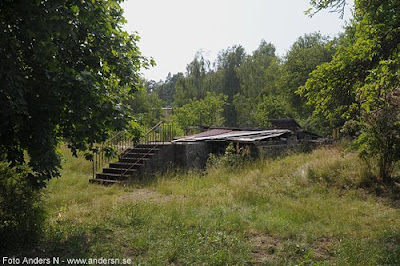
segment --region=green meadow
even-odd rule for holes
[[[91,173],[91,163],[81,158],[75,158],[64,148],[59,149],[64,157],[62,177],[50,181],[45,192],[45,207],[47,215],[44,237],[37,247],[20,255],[45,257],[54,256],[64,259],[73,258],[108,258],[131,259],[134,264],[149,265],[371,265],[400,265],[400,205],[394,188],[377,185],[362,162],[356,155],[339,147],[325,147],[308,154],[292,154],[281,158],[244,163],[239,167],[228,167],[220,166],[208,169],[204,172],[172,173],[124,186],[102,186],[88,183]]]

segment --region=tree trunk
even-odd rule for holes
[[[383,155],[383,158],[381,158],[379,168],[380,176],[381,180],[385,183],[389,183],[391,180],[391,166],[392,162],[386,158],[386,155]]]

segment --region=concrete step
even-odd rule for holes
[[[121,158],[149,158],[156,154],[154,153],[145,153],[147,154],[141,153],[125,153]]]
[[[155,142],[157,143],[152,144],[154,143],[144,144],[140,144],[134,147],[137,148],[158,148],[160,149],[166,146],[168,146],[172,144],[169,142],[163,142],[165,143],[159,142]]]
[[[133,169],[113,168],[109,167],[111,168],[105,168],[103,169],[103,173],[108,174],[119,174],[130,175],[130,176],[135,174],[137,171],[137,169]]]
[[[128,149],[124,152],[124,154],[131,153],[136,153],[145,154],[151,152],[151,153],[155,153],[159,151],[161,149],[157,148],[138,148],[134,147],[136,148]]]
[[[133,148],[143,148],[147,149],[156,148],[160,148],[158,147],[159,145],[157,144],[139,144]]]
[[[142,164],[146,161],[150,160],[150,158],[120,158],[119,162],[124,163],[133,163]]]
[[[131,175],[126,174],[126,175],[117,174],[113,173],[100,173],[96,174],[96,179],[112,180],[117,181],[124,181],[129,179],[130,177],[131,179]]]
[[[95,184],[108,185],[119,184],[122,182],[115,180],[101,179],[95,178],[97,179],[91,179],[90,178],[89,183]]]
[[[106,185],[116,184],[121,183],[130,179],[136,175],[139,171],[142,166],[148,161],[165,146],[169,144],[153,143],[150,144],[142,144],[138,145],[133,148],[128,148],[120,157],[118,162],[114,162],[110,163],[108,168],[104,168],[102,173],[96,174],[96,178],[90,180],[90,183],[94,183]]]
[[[128,163],[120,162],[116,162],[114,163],[110,163],[109,167],[111,168],[128,169],[139,169],[142,165],[143,167],[143,163]]]

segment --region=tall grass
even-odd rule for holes
[[[46,231],[48,235],[41,245],[46,254],[64,257],[107,257],[132,258],[135,263],[148,265],[185,264],[239,265],[250,264],[324,264],[351,265],[400,264],[400,217],[398,202],[380,197],[363,188],[363,183],[369,175],[356,155],[337,148],[321,148],[309,154],[293,154],[284,158],[247,163],[239,168],[218,167],[204,172],[193,172],[160,176],[150,182],[142,183],[129,187],[115,186],[107,187],[89,184],[91,164],[80,158],[74,158],[63,148],[65,159],[62,178],[50,182],[47,189],[46,208],[49,214]]]

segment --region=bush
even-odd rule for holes
[[[41,233],[44,222],[44,213],[41,202],[41,193],[32,187],[27,177],[29,170],[27,167],[10,167],[9,163],[0,162],[0,246],[0,250],[2,250],[19,247],[25,244],[29,245],[36,241]]]
[[[209,157],[207,161],[207,167],[208,169],[213,168],[220,166],[227,168],[232,168],[234,169],[241,166],[247,161],[250,159],[250,151],[246,148],[241,148],[237,150],[232,142],[227,147],[225,151],[224,155],[219,157],[213,154],[209,154]]]

